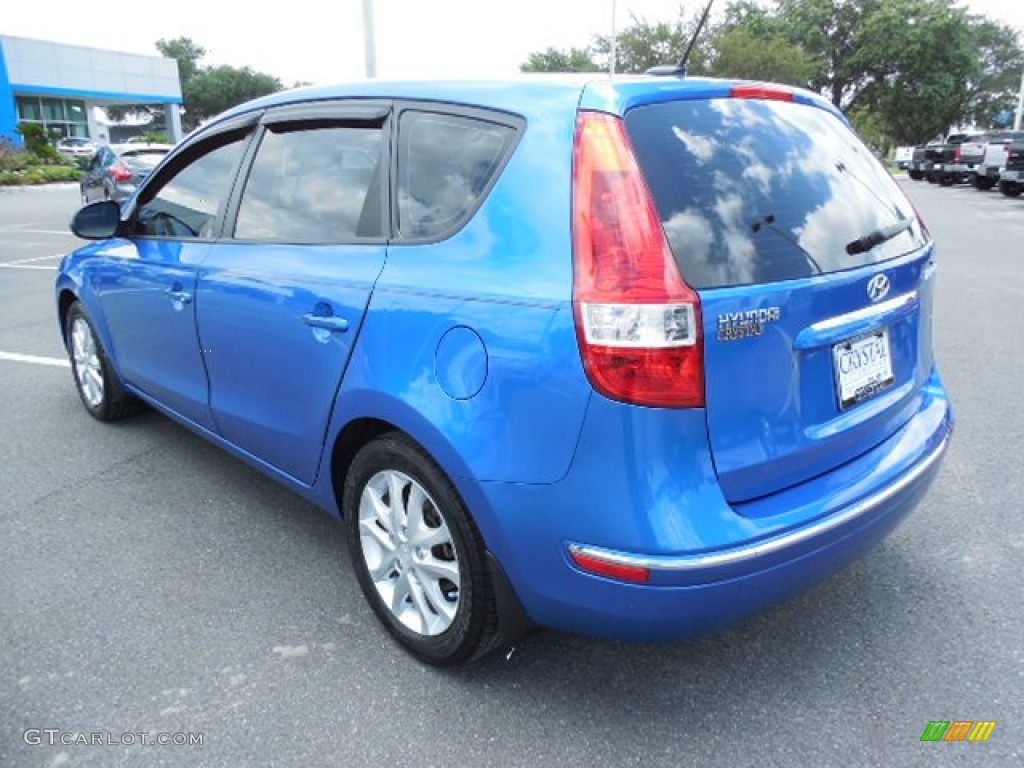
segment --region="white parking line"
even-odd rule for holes
[[[15,269],[37,270],[50,271],[56,271],[58,266],[45,266],[21,264],[0,264],[0,268]]]
[[[70,367],[70,363],[67,359],[50,357],[19,354],[0,351],[0,360],[6,360],[15,362],[19,362],[58,367]]]
[[[53,254],[51,255],[41,256],[15,260],[7,262],[0,262],[0,266],[7,266],[18,265],[42,261],[49,259],[55,259],[62,258],[63,254]]]

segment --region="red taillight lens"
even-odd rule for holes
[[[730,91],[730,97],[737,98],[787,101],[791,102],[795,100],[793,92],[787,89],[765,85],[751,85],[749,86],[739,86],[733,87]]]
[[[117,181],[129,181],[132,177],[132,173],[124,163],[119,163],[112,166],[110,170],[110,174],[113,179]]]
[[[962,145],[957,144],[959,145],[955,145],[954,154],[954,161],[958,163],[961,158],[961,153]]]
[[[594,389],[613,399],[641,405],[668,407],[700,407],[705,403],[700,304],[697,294],[683,281],[664,234],[659,217],[635,159],[622,119],[602,113],[581,112],[577,121],[573,173],[574,302],[578,340],[585,369]]]

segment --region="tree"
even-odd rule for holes
[[[630,24],[616,35],[616,72],[635,74],[641,74],[653,67],[678,63],[691,37],[691,25],[686,22],[681,14],[672,22],[649,22],[645,19],[634,16]],[[611,39],[606,36],[598,36],[593,45],[595,52],[604,62],[611,56]],[[703,59],[703,52],[695,48],[689,64],[690,71],[700,70]]]
[[[743,27],[725,28],[713,36],[708,73],[716,77],[761,80],[783,83],[803,87],[807,87],[817,71],[817,61],[798,46],[791,43],[779,34],[762,34]]]
[[[201,63],[207,50],[187,36],[173,39],[157,41],[156,48],[163,56],[175,59],[178,66],[184,111],[182,122],[187,131],[225,110],[251,99],[281,90],[282,84],[278,78],[254,71],[248,67],[236,68],[228,66],[204,67]],[[107,114],[114,120],[122,120],[131,115],[147,117],[154,123],[163,123],[165,112],[163,104],[151,105],[131,105],[106,107]]]
[[[170,40],[162,39],[158,40],[155,46],[161,55],[167,58],[175,59],[178,65],[180,82],[184,85],[192,80],[200,70],[199,62],[206,55],[206,50],[190,38],[186,37],[180,37]]]
[[[997,115],[1004,110],[1012,112],[1019,92],[1021,70],[1024,66],[1024,53],[1017,30],[984,17],[972,17],[970,21],[979,66],[968,82],[968,91],[965,109],[961,119],[979,126],[990,127],[995,125]]]
[[[589,49],[583,48],[571,48],[567,51],[562,51],[549,46],[545,51],[531,53],[526,63],[522,64],[520,68],[523,72],[591,72],[600,71],[600,67],[594,60]]]
[[[254,71],[247,67],[241,69],[228,66],[200,69],[183,88],[183,95],[188,126],[193,127],[238,104],[281,90],[282,84],[278,78]]]

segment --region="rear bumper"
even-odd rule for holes
[[[483,485],[486,500],[502,522],[497,553],[529,617],[539,624],[569,631],[628,640],[666,640],[714,631],[799,592],[851,563],[886,536],[921,501],[937,473],[952,430],[952,414],[937,373],[923,390],[918,413],[897,433],[868,453],[834,472],[740,508],[730,507],[720,496],[701,454],[689,452],[691,470],[683,485],[665,473],[676,446],[663,444],[669,455],[647,454],[643,462],[620,461],[619,446],[636,452],[667,436],[640,433],[651,426],[640,414],[630,441],[614,442],[616,427],[607,420],[622,405],[601,406],[601,426],[588,435],[586,426],[573,468],[563,482],[550,486]],[[578,570],[568,554],[574,549],[614,562],[650,569],[650,582],[633,585]],[[589,441],[601,451],[611,454],[612,462],[584,474],[578,465],[593,455]],[[619,412],[618,427],[626,423]]]
[[[1000,174],[1000,181],[1024,182],[1024,171],[1018,170],[1007,170],[1003,169]]]

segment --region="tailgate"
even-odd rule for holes
[[[839,274],[762,287],[701,291],[705,336],[707,418],[710,440],[721,487],[729,501],[743,501],[762,496],[819,475],[870,450],[902,426],[918,408],[917,393],[932,371],[931,322],[932,286],[931,247],[882,270],[874,266]],[[877,275],[884,275],[891,287],[884,299],[873,303],[868,293]]]
[[[704,333],[707,428],[718,479],[727,499],[738,502],[769,494],[840,466],[885,440],[908,420],[931,369],[931,247],[919,219],[900,188],[847,126],[831,113],[811,105],[760,99],[721,98],[670,102],[634,108],[625,114],[629,133],[684,279],[700,293]]]

